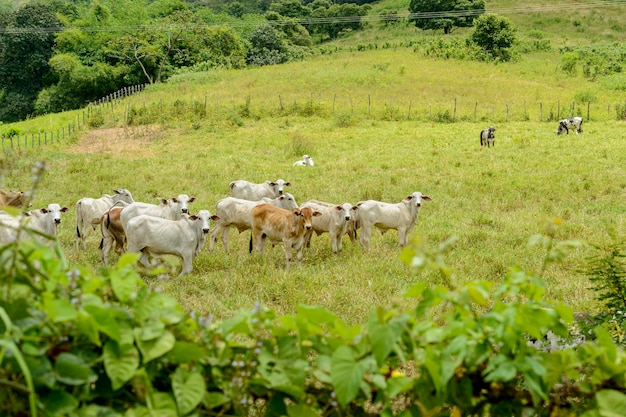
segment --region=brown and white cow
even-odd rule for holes
[[[250,252],[252,252],[252,243],[258,252],[264,252],[265,240],[269,239],[272,244],[277,244],[281,243],[284,245],[286,261],[286,266],[289,267],[292,259],[292,250],[296,250],[296,257],[299,264],[301,263],[302,255],[302,249],[304,245],[305,231],[312,229],[312,218],[322,214],[318,211],[314,211],[307,207],[287,210],[273,206],[269,204],[256,205],[252,210],[252,231],[250,243]]]
[[[349,203],[337,204],[333,204],[316,200],[311,200],[302,204],[301,207],[308,207],[323,214],[312,219],[312,229],[305,234],[305,243],[308,248],[310,246],[310,242],[313,232],[318,236],[324,233],[329,233],[331,240],[331,248],[333,253],[338,253],[342,251],[342,236],[349,233],[348,228],[351,222],[355,222],[356,212],[359,208]]]
[[[102,216],[101,223],[101,227],[102,239],[99,247],[101,251],[102,261],[105,265],[108,264],[108,258],[110,253],[113,248],[113,244],[115,243],[115,250],[119,257],[124,251],[126,236],[120,218],[123,207],[113,207]]]
[[[392,204],[373,200],[369,200],[357,203],[358,209],[358,225],[361,229],[360,242],[363,249],[366,250],[369,248],[370,240],[373,227],[377,227],[383,233],[390,229],[394,229],[398,231],[398,240],[400,246],[405,246],[408,242],[408,236],[414,228],[417,222],[422,201],[430,201],[431,198],[419,192],[414,192],[399,203]]]
[[[81,198],[76,204],[76,248],[78,251],[81,241],[83,250],[86,250],[86,239],[90,228],[94,228],[99,224],[104,213],[119,201],[132,204],[134,200],[129,190],[125,189],[115,189],[112,195],[105,194],[99,198],[88,198],[90,197]]]
[[[212,230],[210,235],[209,250],[213,250],[217,237],[221,234],[225,251],[228,253],[229,230],[231,226],[236,227],[240,233],[252,228],[252,209],[259,204],[270,204],[274,206],[289,210],[298,207],[294,197],[289,193],[286,193],[273,199],[267,198],[257,201],[253,201],[231,197],[226,197],[220,200],[216,204],[216,215],[220,218]]]

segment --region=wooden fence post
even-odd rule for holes
[[[453,122],[457,121],[456,120],[457,104],[457,99],[455,96],[454,100],[454,104],[453,117]]]

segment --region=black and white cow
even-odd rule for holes
[[[582,127],[583,121],[582,117],[573,117],[561,120],[559,123],[558,129],[556,132],[557,136],[563,133],[569,134],[569,129],[575,129],[576,133],[582,133]]]
[[[489,147],[493,145],[495,148],[495,127],[491,126],[487,129],[485,129],[481,131],[480,136],[480,142],[481,146],[487,146]]]

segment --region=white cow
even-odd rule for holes
[[[217,237],[221,234],[225,252],[229,253],[228,244],[230,226],[235,226],[240,233],[252,228],[252,209],[259,204],[268,204],[288,210],[299,207],[291,193],[285,193],[278,197],[271,199],[267,197],[258,201],[253,201],[230,197],[223,198],[216,203],[216,215],[220,217],[215,226],[211,231],[209,245],[209,250],[213,250]]]
[[[392,204],[373,200],[369,200],[357,203],[358,209],[358,226],[362,229],[360,237],[361,246],[365,250],[369,249],[371,233],[374,226],[380,229],[382,234],[388,230],[393,229],[398,230],[398,240],[400,246],[405,246],[408,242],[408,236],[414,228],[417,222],[422,200],[429,201],[432,199],[420,192],[414,192],[399,203]]]
[[[308,155],[304,155],[302,160],[297,161],[292,165],[297,166],[314,166],[314,162],[312,158]]]
[[[561,120],[557,129],[556,134],[559,135],[563,133],[569,134],[569,129],[575,129],[576,134],[582,133],[582,127],[583,121],[582,117],[573,117],[566,119]]]
[[[252,183],[245,180],[240,180],[232,181],[229,185],[231,196],[237,198],[254,201],[258,201],[264,198],[274,198],[278,197],[284,193],[284,186],[290,186],[290,182],[286,182],[281,179],[279,179],[274,182],[268,180],[263,183],[259,184]]]
[[[192,272],[194,259],[204,246],[206,237],[210,230],[210,220],[219,220],[218,216],[210,214],[209,210],[200,210],[197,215],[183,214],[179,220],[172,220],[146,215],[138,215],[130,219],[126,227],[128,252],[142,252],[140,262],[145,266],[149,267],[148,256],[175,255],[182,259],[182,268],[179,277]]]
[[[113,196],[106,194],[97,199],[86,197],[79,200],[76,204],[76,249],[79,250],[79,242],[82,242],[82,248],[86,251],[86,238],[90,228],[95,229],[100,222],[103,214],[117,202],[120,201],[133,204],[134,200],[130,192],[126,189],[113,190],[114,194]]]
[[[120,218],[121,223],[124,230],[127,230],[126,225],[130,219],[138,215],[148,215],[172,220],[176,220],[180,219],[182,215],[189,212],[189,203],[196,201],[195,197],[190,198],[187,194],[180,194],[178,197],[169,199],[158,199],[162,203],[158,205],[140,202],[136,202],[128,205],[121,211]]]
[[[0,212],[0,244],[5,245],[15,241],[18,237],[18,230],[20,230],[19,239],[23,240],[27,239],[29,235],[34,235],[40,242],[45,243],[50,241],[50,239],[55,239],[58,233],[58,226],[62,223],[61,214],[68,211],[68,207],[62,207],[58,204],[53,203],[42,209],[34,210],[28,212],[17,216],[13,216],[4,212]]]
[[[348,203],[338,204],[340,205],[315,200],[311,200],[302,204],[300,207],[308,207],[323,214],[312,219],[312,229],[306,232],[305,237],[306,246],[310,247],[310,240],[314,231],[318,236],[324,233],[329,233],[331,240],[331,248],[333,253],[338,253],[342,251],[342,239],[343,235],[348,233],[349,223],[355,221],[356,214],[358,207]]]

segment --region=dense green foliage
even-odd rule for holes
[[[515,30],[511,22],[508,18],[491,14],[480,16],[475,22],[475,28],[470,37],[471,41],[481,48],[487,59],[492,60],[508,61],[512,58],[511,49],[516,39]]]
[[[139,256],[125,254],[114,268],[69,268],[58,242],[51,247],[28,241],[0,247],[0,357],[0,410],[4,416],[125,416],[248,415],[253,414],[290,416],[395,415],[558,416],[573,413],[590,417],[625,413],[626,356],[603,328],[596,329],[594,340],[574,339],[567,333],[573,315],[566,305],[544,301],[545,287],[542,277],[512,268],[495,288],[488,282],[471,282],[461,286],[443,258],[454,245],[452,238],[434,250],[418,239],[403,251],[402,258],[419,273],[431,269],[442,276],[442,285],[415,284],[404,294],[415,304],[409,311],[395,306],[374,308],[364,323],[351,326],[323,307],[301,305],[295,314],[280,317],[260,304],[221,322],[184,311],[172,298],[148,288],[133,268]],[[551,236],[536,235],[530,241],[546,248],[546,266],[561,259],[576,242],[555,242]],[[570,343],[543,349],[535,343],[555,334]]]
[[[472,26],[475,18],[485,12],[485,4],[484,0],[411,0],[409,4],[409,11],[418,15],[411,19],[418,28],[425,29],[443,29],[444,34],[449,34],[456,28]]]

